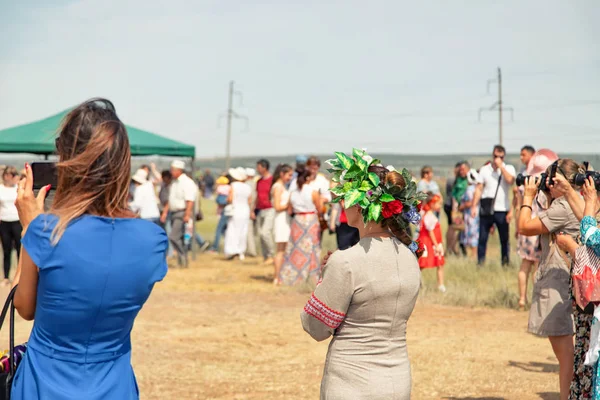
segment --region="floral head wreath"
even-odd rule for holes
[[[386,219],[392,218],[401,229],[407,229],[410,224],[417,225],[421,222],[420,210],[422,203],[427,197],[425,193],[417,191],[417,187],[407,169],[403,169],[400,173],[406,184],[403,189],[393,184],[382,182],[377,174],[369,171],[369,166],[383,166],[380,160],[374,159],[366,153],[366,149],[361,150],[354,148],[351,157],[341,152],[335,152],[336,158],[325,162],[331,167],[327,170],[332,174],[332,181],[338,184],[330,191],[336,196],[331,202],[337,202],[344,200],[345,209],[358,205],[361,207],[365,225],[370,221],[379,223]],[[418,243],[414,242],[408,247],[415,253],[421,248]],[[389,172],[396,171],[393,166],[385,167]]]

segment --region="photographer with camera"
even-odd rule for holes
[[[33,192],[34,178],[31,166],[26,165],[26,178],[19,183],[16,205],[24,233],[21,256],[14,284],[18,284],[14,298],[14,306],[25,320],[35,320],[26,351],[12,383],[12,400],[61,399],[138,399],[139,393],[131,363],[131,332],[136,316],[151,294],[154,284],[163,279],[167,272],[166,255],[168,244],[165,231],[155,223],[135,218],[127,204],[131,166],[130,144],[125,126],[119,119],[111,102],[102,98],[84,102],[66,115],[55,143],[58,157],[56,194],[49,213],[44,213],[44,199],[50,184],[40,190],[36,199]]]
[[[574,368],[573,326],[570,279],[571,259],[557,246],[556,235],[561,232],[575,239],[579,232],[579,222],[569,206],[566,198],[556,188],[546,185],[546,176],[550,179],[560,176],[571,182],[582,167],[571,159],[560,159],[547,168],[546,175],[538,178],[531,176],[525,178],[524,194],[519,216],[518,227],[520,234],[530,236],[540,235],[541,249],[541,257],[538,269],[535,275],[531,308],[529,317],[528,332],[541,337],[548,337],[559,363],[560,399],[568,399],[572,380],[577,380],[577,376],[573,374]],[[548,209],[538,211],[537,217],[532,217],[532,210],[538,191],[543,191],[550,204]],[[576,396],[570,398],[583,398]]]
[[[600,234],[596,218],[599,208],[597,191],[600,187],[600,173],[589,171],[585,162],[573,179],[573,185],[563,176],[558,175],[553,179],[548,178],[548,184],[553,183],[553,187],[564,196],[576,217],[580,222],[580,231],[582,244],[592,249],[595,255],[600,257]],[[593,308],[590,303],[584,310],[578,306],[573,292],[572,296],[573,304],[573,312],[576,329],[574,362],[575,374],[571,389],[572,398],[582,398],[577,396],[582,393],[588,393],[592,390],[590,382],[594,374],[594,369],[584,364],[590,345],[590,338],[593,315]],[[570,236],[560,234],[557,238],[557,243],[562,249],[570,254],[574,261],[576,251],[580,244]],[[578,187],[583,184],[583,198],[573,186]]]
[[[485,262],[488,238],[491,228],[495,225],[498,229],[501,245],[502,266],[507,266],[509,262],[509,223],[512,218],[511,205],[509,200],[510,186],[514,183],[516,174],[514,166],[503,163],[506,153],[505,147],[496,144],[493,151],[493,161],[482,167],[479,172],[479,179],[471,209],[471,215],[475,219],[479,208],[480,224],[478,250],[478,265],[482,266]]]

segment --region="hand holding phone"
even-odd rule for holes
[[[33,190],[39,190],[44,187],[51,185],[50,190],[56,189],[57,185],[57,176],[56,163],[52,162],[33,162],[30,167],[33,177]]]

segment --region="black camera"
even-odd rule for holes
[[[534,177],[535,181],[538,186],[538,191],[547,191],[548,187],[547,182],[549,181],[550,184],[552,184],[558,168],[557,161],[551,165],[549,174],[544,172],[538,177]],[[516,186],[524,186],[526,179],[530,177],[529,175],[518,174],[516,178]]]
[[[573,183],[578,186],[583,186],[586,180],[590,177],[593,179],[596,189],[600,189],[600,172],[596,171],[587,171],[583,174],[576,174],[574,178]]]

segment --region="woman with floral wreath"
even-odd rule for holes
[[[337,197],[332,201],[341,201],[346,210],[348,224],[357,228],[361,238],[359,243],[347,250],[334,252],[326,261],[320,281],[302,313],[301,318],[304,329],[318,342],[333,336],[328,352],[321,387],[321,399],[334,400],[350,399],[357,400],[401,400],[410,399],[411,387],[411,373],[406,344],[406,325],[415,305],[420,285],[420,273],[418,258],[423,250],[406,232],[410,224],[417,225],[421,218],[417,207],[426,196],[416,191],[416,185],[406,169],[400,173],[391,167],[384,167],[361,150],[354,149],[352,158],[343,153],[336,153],[336,159],[329,162],[334,181],[339,183],[331,192]]]

